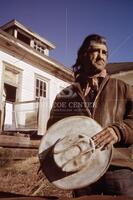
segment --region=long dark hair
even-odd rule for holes
[[[82,44],[77,53],[77,58],[75,64],[72,66],[74,74],[75,80],[77,80],[78,82],[79,77],[82,73],[83,69],[83,62],[84,56],[85,56],[92,41],[94,41],[98,43],[105,44],[107,46],[105,37],[102,36],[97,34],[90,34],[92,35],[88,35],[84,40]],[[83,82],[83,79],[82,80]],[[81,83],[81,80],[80,81]]]

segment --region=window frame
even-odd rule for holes
[[[39,97],[43,97],[47,99],[49,98],[49,79],[47,79],[47,78],[37,74],[35,74],[35,90],[34,95],[35,99],[38,99]],[[40,96],[40,91],[39,86],[40,88],[40,83],[45,83],[45,85],[46,86],[42,85],[42,93],[45,93],[45,95]],[[39,96],[37,96],[37,91],[36,93],[37,89],[38,87],[39,92]],[[37,80],[39,80],[39,84],[37,88]],[[45,87],[45,89],[43,88]]]

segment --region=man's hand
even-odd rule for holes
[[[113,144],[117,143],[118,139],[118,137],[113,128],[109,127],[102,130],[102,131],[98,133],[94,136],[91,138],[93,139],[96,146],[96,148],[98,148],[102,147],[102,149],[106,149],[110,148]]]

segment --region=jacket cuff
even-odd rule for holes
[[[113,126],[110,127],[113,128],[113,129],[115,132],[118,138],[118,142],[117,143],[121,142],[122,138],[119,128],[113,125]]]

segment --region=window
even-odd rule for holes
[[[11,102],[15,102],[16,100],[16,92],[17,88],[11,85],[4,83],[4,87],[6,92],[6,101]]]
[[[34,41],[34,46],[33,46],[35,50],[36,50],[41,53],[45,54],[45,49],[46,51],[47,47],[37,41]]]
[[[4,74],[3,72],[4,78],[4,86],[6,90],[7,101],[14,102],[19,100],[21,95],[20,96],[21,92],[21,85],[22,85],[21,83],[22,71],[18,68],[7,63],[4,63]]]
[[[47,86],[46,82],[42,80],[37,78],[36,81],[36,98],[39,97],[46,97],[46,92]]]
[[[17,34],[17,38],[27,44],[30,45],[30,38],[29,38],[23,34],[19,32]]]

